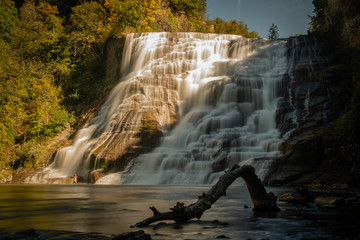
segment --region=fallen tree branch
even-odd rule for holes
[[[153,216],[142,221],[136,224],[134,227],[143,227],[155,222],[165,220],[172,220],[178,223],[184,223],[194,218],[200,219],[204,211],[210,208],[212,204],[216,202],[221,196],[226,195],[226,190],[238,177],[242,177],[245,181],[254,206],[253,211],[280,211],[276,204],[277,197],[271,192],[267,193],[261,181],[255,173],[255,169],[251,166],[247,165],[241,167],[235,163],[223,176],[221,176],[216,184],[207,192],[202,194],[195,203],[185,206],[183,202],[179,202],[172,208],[169,209],[172,211],[161,213],[154,207],[150,207],[153,213]]]

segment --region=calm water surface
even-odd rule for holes
[[[207,191],[211,187],[148,186],[59,185],[0,185],[0,229],[7,231],[19,231],[28,229],[70,231],[87,233],[118,234],[134,230],[130,226],[152,215],[149,206],[156,206],[159,211],[167,211],[179,201],[189,204],[197,201],[197,196]],[[327,209],[320,209],[313,207],[299,211],[293,207],[279,204],[282,211],[272,214],[259,214],[252,211],[252,203],[246,188],[238,186],[229,188],[226,196],[219,199],[203,216],[200,220],[181,225],[172,224],[161,224],[143,229],[151,234],[153,239],[213,239],[226,237],[232,239],[344,239],[333,232],[335,227],[343,229],[349,227],[352,232],[354,227],[353,225],[360,221],[357,213]],[[277,196],[290,190],[274,188],[267,190],[274,192]],[[213,223],[213,219],[227,224],[226,225]]]

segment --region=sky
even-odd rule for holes
[[[247,25],[250,32],[254,31],[258,32],[259,36],[264,38],[268,36],[270,26],[273,22],[279,28],[279,38],[285,38],[299,34],[306,34],[309,26],[310,19],[308,16],[313,16],[313,9],[312,0],[207,0],[207,11],[209,19],[213,19],[219,17],[227,21],[231,20],[242,21]]]

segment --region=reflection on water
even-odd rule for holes
[[[161,211],[166,211],[178,201],[182,201],[186,204],[193,203],[202,192],[207,191],[209,187],[147,186],[107,186],[85,185],[0,185],[0,229],[12,231],[17,231],[29,229],[71,231],[88,233],[117,234],[134,230],[129,227],[153,214],[147,207],[155,206]],[[232,239],[275,239],[326,238],[337,239],[333,236],[329,235],[328,226],[341,224],[344,219],[352,220],[346,213],[340,214],[336,212],[316,209],[310,209],[300,212],[295,209],[286,209],[281,205],[282,211],[272,214],[253,213],[251,200],[245,187],[238,186],[229,188],[226,196],[219,199],[210,209],[206,211],[201,220],[182,225],[170,224],[161,224],[156,227],[150,227],[143,229],[152,235],[152,239],[212,239],[225,236]],[[281,189],[271,189],[276,195],[280,194]],[[218,220],[225,224],[214,223],[213,220]]]

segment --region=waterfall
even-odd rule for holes
[[[274,158],[280,155],[280,148],[282,140],[276,127],[275,116],[278,99],[282,96],[283,80],[288,68],[287,55],[287,40],[249,39],[240,36],[186,33],[184,38],[178,38],[172,50],[153,59],[150,64],[151,74],[159,74],[159,68],[164,75],[171,64],[170,69],[175,69],[179,60],[184,65],[191,66],[187,71],[176,70],[169,73],[179,76],[179,121],[174,129],[162,138],[161,145],[149,153],[143,154],[132,160],[126,169],[120,173],[110,174],[99,180],[97,184],[211,184],[215,182],[225,169],[235,163],[240,164],[250,164],[254,165],[260,178],[264,179],[268,169],[271,165]],[[175,61],[166,62],[172,56],[176,56]],[[154,38],[157,34],[145,34]],[[144,48],[144,56],[147,50]]]
[[[114,88],[96,116],[82,129],[76,134],[72,145],[59,150],[52,164],[29,177],[26,182],[49,182],[48,179],[71,176],[75,173],[86,177],[91,168],[99,167],[98,163],[112,157],[114,159],[127,150],[126,146],[133,146],[140,127],[144,122],[145,116],[151,116],[164,134],[158,147],[133,159],[124,171],[108,175],[99,180],[98,184],[210,184],[217,180],[224,170],[235,163],[254,165],[260,178],[264,179],[273,159],[280,155],[282,140],[276,126],[275,116],[279,99],[283,94],[283,79],[288,70],[287,40],[250,39],[235,35],[226,35],[195,33],[142,33],[128,35],[126,41],[122,58],[122,76],[118,85]],[[178,119],[175,128],[170,128],[174,119]]]

